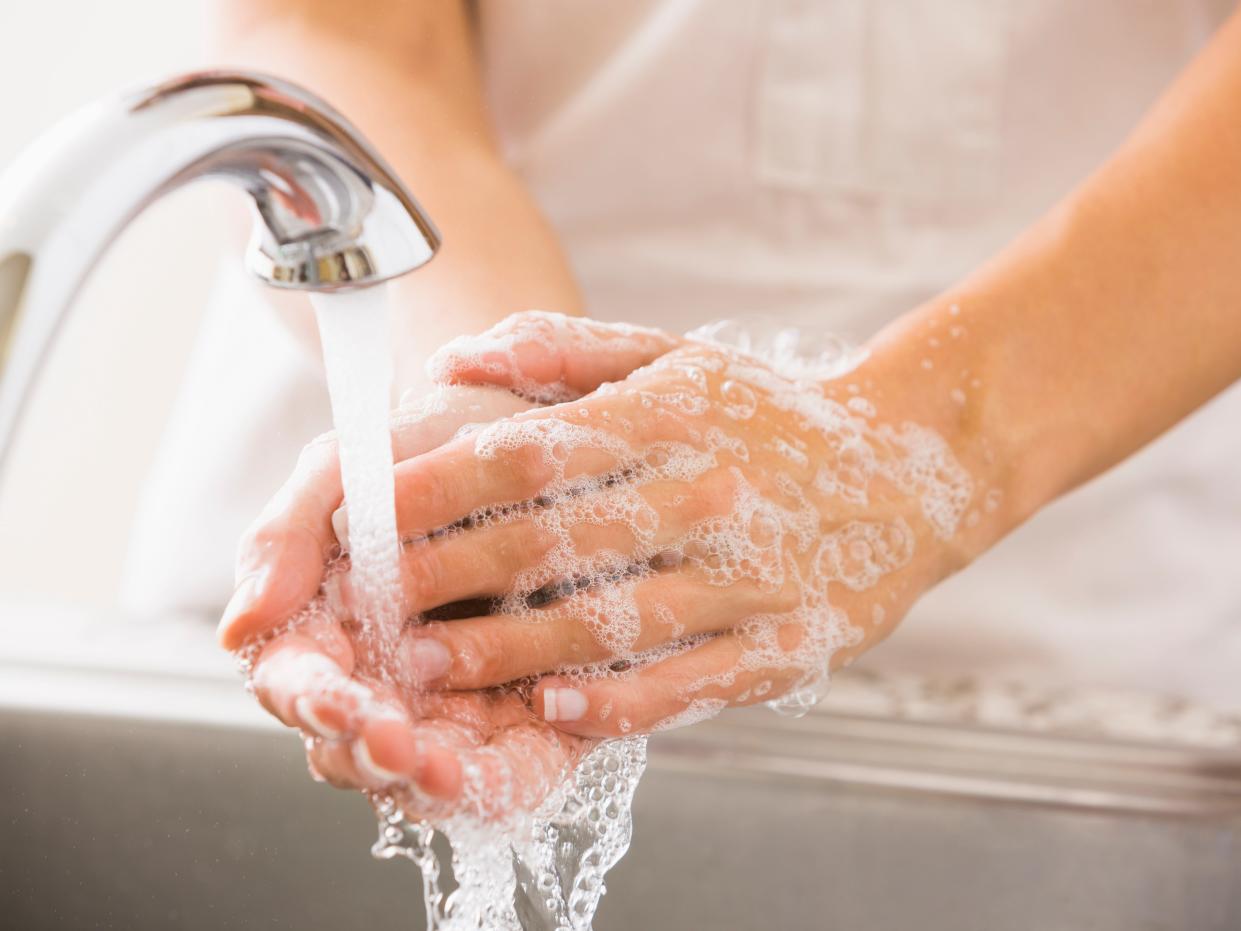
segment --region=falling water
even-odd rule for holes
[[[396,527],[392,452],[389,422],[390,397],[393,369],[389,339],[387,289],[382,286],[332,294],[311,294],[311,300],[316,311],[333,414],[339,441],[342,483],[348,511],[350,576],[354,607],[382,643],[392,643],[401,623],[398,537]]]

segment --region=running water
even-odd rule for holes
[[[317,317],[334,422],[339,442],[342,481],[348,516],[350,575],[354,606],[363,621],[379,634],[373,639],[380,644],[392,644],[401,627],[399,562],[400,552],[396,525],[392,449],[389,422],[390,398],[393,370],[389,339],[387,286],[380,286],[334,294],[310,294]]]

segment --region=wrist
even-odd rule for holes
[[[954,292],[933,300],[897,320],[868,343],[866,359],[853,371],[834,381],[828,390],[843,399],[855,391],[873,403],[878,421],[898,428],[909,423],[937,434],[971,478],[971,495],[957,520],[954,532],[936,546],[940,578],[961,569],[1026,519],[1043,502],[1032,500],[1005,418],[998,414],[1000,382],[988,338],[977,331],[979,324],[975,298]]]

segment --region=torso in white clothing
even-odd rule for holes
[[[1105,159],[1228,12],[1227,0],[671,0],[587,3],[576,0],[481,0],[477,17],[492,109],[510,156],[565,242],[594,316],[686,329],[719,317],[760,314],[830,328],[857,341],[971,270]],[[1048,511],[925,600],[871,663],[892,668],[1047,676],[1106,684],[1163,687],[1241,708],[1241,574],[1235,568],[1241,548],[1241,393],[1235,390],[1133,460]],[[148,606],[167,600],[210,608],[226,599],[231,578],[225,554],[308,434],[307,423],[327,421],[321,384],[272,327],[245,339],[283,362],[274,366],[236,355],[248,320],[235,285],[217,312],[228,317],[200,347],[180,415],[204,427],[174,435],[163,457],[136,541],[133,577]],[[205,527],[191,543],[169,538],[172,527]],[[238,423],[238,397],[267,401]],[[227,366],[235,398],[219,397],[219,372]],[[197,480],[205,494],[172,493]]]

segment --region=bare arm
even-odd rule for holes
[[[1004,493],[1004,505],[966,538],[960,558],[969,559],[1053,499],[1122,460],[1241,377],[1241,17],[1235,14],[1153,109],[1122,150],[1005,252],[960,284],[891,326],[875,342],[867,371],[877,384],[905,385],[901,403],[911,419],[938,425]]]
[[[218,42],[222,63],[270,72],[305,85],[335,105],[369,137],[417,196],[444,235],[444,248],[430,265],[396,283],[398,305],[406,310],[397,317],[397,378],[400,389],[422,386],[425,356],[452,336],[482,330],[513,311],[534,307],[574,314],[581,313],[581,298],[554,234],[517,177],[505,165],[487,115],[471,28],[462,0],[358,0],[345,4],[328,0],[220,0]],[[307,327],[309,319],[296,295],[298,309],[287,315],[295,326]]]

